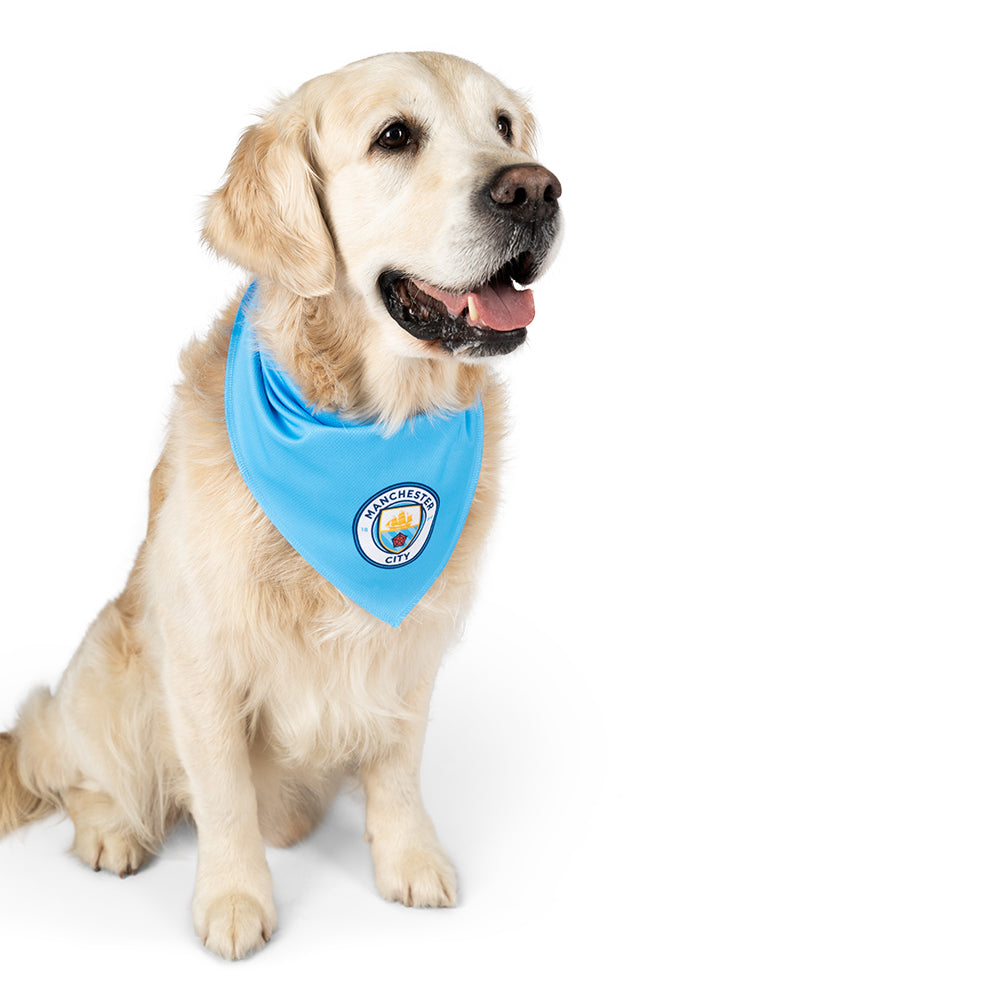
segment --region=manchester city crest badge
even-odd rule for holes
[[[439,502],[437,493],[422,484],[408,483],[387,488],[369,499],[358,511],[354,524],[354,536],[360,554],[369,562],[379,567],[392,568],[406,565],[418,557],[430,537]]]

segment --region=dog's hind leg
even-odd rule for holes
[[[140,637],[129,614],[127,595],[107,605],[88,631],[53,696],[47,689],[38,689],[23,706],[17,726],[0,744],[0,769],[5,776],[0,792],[0,834],[48,809],[64,808],[73,820],[76,831],[73,849],[87,864],[125,874],[135,871],[159,844],[179,811],[170,801],[169,757],[163,750],[162,724],[154,683],[145,665]]]
[[[78,787],[69,790],[63,797],[66,808],[74,824],[75,834],[72,849],[77,856],[96,871],[107,870],[124,877],[136,873],[150,855],[141,838],[134,830],[121,806],[109,795],[101,791]]]
[[[17,783],[4,789],[6,799],[10,787],[20,787],[23,801],[33,800],[38,813],[64,808],[74,823],[75,833],[72,851],[95,870],[106,869],[123,876],[135,872],[149,855],[142,838],[134,829],[122,807],[84,775],[75,759],[58,699],[41,689],[31,697],[22,709],[20,721],[13,734],[5,734],[5,745],[16,748],[16,768],[11,773]],[[31,820],[30,810],[22,807],[22,822]]]

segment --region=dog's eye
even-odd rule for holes
[[[512,142],[513,133],[512,132],[512,125],[510,119],[505,115],[498,115],[496,126],[498,132],[502,138],[509,143]]]
[[[408,127],[402,122],[393,122],[382,131],[376,141],[379,146],[385,149],[394,151],[405,148],[412,140],[412,136]]]

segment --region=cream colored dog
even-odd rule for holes
[[[74,851],[92,867],[130,875],[158,848],[174,822],[189,815],[198,829],[198,864],[193,904],[195,929],[210,950],[237,959],[264,945],[277,923],[264,844],[291,845],[317,825],[344,775],[359,774],[366,796],[366,824],[377,888],[385,898],[416,906],[451,906],[456,900],[456,874],[421,803],[419,769],[428,705],[438,664],[470,602],[478,560],[497,502],[498,445],[505,423],[504,395],[486,362],[519,346],[531,311],[529,284],[550,260],[560,232],[559,180],[533,160],[533,120],[522,99],[476,66],[453,57],[423,53],[382,55],[310,81],[246,132],[205,215],[205,240],[220,254],[249,270],[257,282],[259,339],[313,406],[396,431],[416,414],[459,411],[482,399],[485,425],[481,473],[465,526],[444,571],[399,627],[392,627],[351,602],[307,563],[272,525],[250,494],[234,460],[223,411],[227,352],[237,307],[233,302],[206,338],[186,348],[165,450],[151,478],[148,531],[125,589],[94,621],[54,695],[40,689],[25,703],[14,731],[0,735],[0,835],[51,810],[65,808],[75,824]]]

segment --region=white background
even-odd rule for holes
[[[1000,986],[1000,738],[997,727],[998,468],[998,34],[986,2],[717,2],[613,5],[277,2],[139,4],[96,2],[24,5],[6,13],[0,45],[2,244],[3,639],[0,722],[7,725],[32,685],[55,682],[91,617],[121,586],[143,529],[146,478],[158,452],[179,350],[226,302],[240,278],[198,246],[197,214],[253,112],[310,77],[379,50],[435,48],[468,56],[532,96],[541,124],[541,157],[563,180],[567,233],[561,258],[536,289],[538,315],[524,353],[508,362],[516,415],[505,501],[474,618],[439,679],[424,767],[425,798],[462,875],[459,908],[419,913],[381,902],[373,887],[358,798],[340,799],[320,832],[295,850],[271,852],[281,927],[264,953],[233,967],[203,952],[189,924],[195,839],[181,831],[147,872],[127,881],[93,873],[67,855],[71,824],[45,822],[0,843],[0,966],[5,984],[44,980],[44,996],[91,984],[113,998],[231,989],[253,996],[317,989],[335,996],[783,998],[996,997]]]

